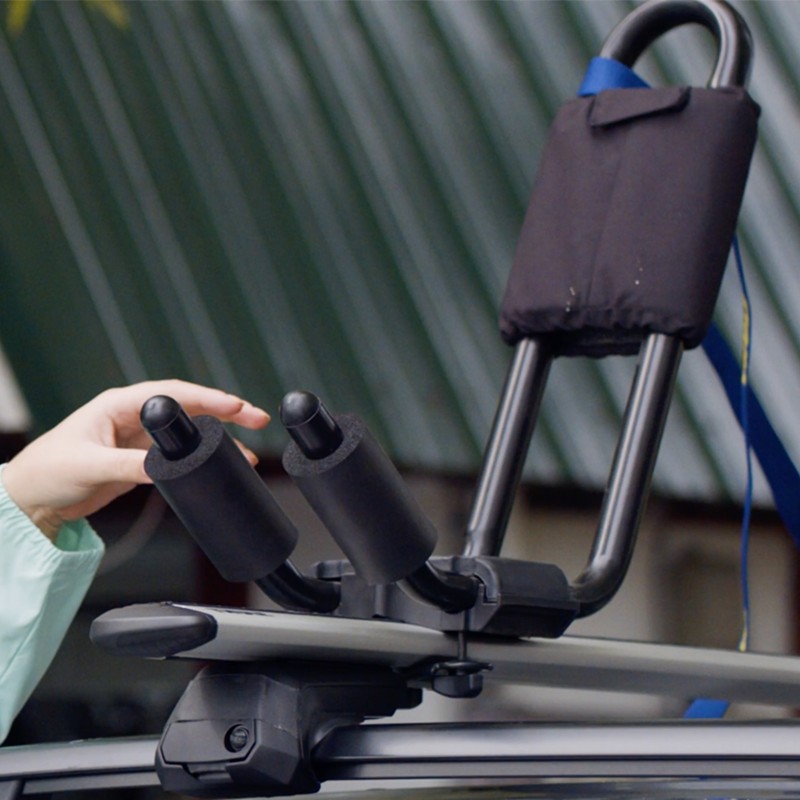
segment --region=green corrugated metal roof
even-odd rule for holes
[[[302,386],[322,394],[334,410],[360,412],[400,463],[448,470],[476,469],[509,358],[496,332],[497,309],[547,126],[558,105],[574,93],[586,62],[632,5],[624,2],[138,2],[125,4],[129,23],[119,28],[93,4],[37,1],[22,33],[0,35],[0,337],[38,425],[46,425],[109,384],[172,375],[227,387],[274,409],[285,391]],[[751,93],[764,105],[761,139],[747,196],[741,231],[755,311],[754,380],[791,449],[800,452],[791,399],[800,393],[797,258],[800,240],[800,163],[796,155],[799,3],[738,3],[753,30],[757,55]],[[546,396],[528,473],[540,480],[603,484],[633,364],[630,360],[557,363]],[[663,491],[694,497],[738,496],[742,480],[741,440],[701,354],[685,356],[677,398],[655,479]],[[650,78],[704,83],[713,55],[701,31],[667,35],[643,68]],[[740,323],[738,288],[726,278],[717,318],[734,339]],[[277,451],[285,439],[276,424],[259,446]]]

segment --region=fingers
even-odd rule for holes
[[[3,480],[7,493],[47,536],[54,535],[61,521],[92,513],[137,484],[152,483],[144,470],[144,461],[150,442],[139,421],[140,410],[146,399],[159,394],[174,397],[190,415],[208,414],[251,429],[263,428],[269,421],[269,414],[250,403],[225,392],[178,380],[146,382],[103,392],[32,443],[6,465]],[[239,443],[242,452],[254,467],[258,459],[249,449]]]
[[[251,450],[239,440],[234,440],[236,444],[240,450],[247,459],[251,466],[255,467],[258,463],[258,458],[255,453]]]
[[[176,381],[173,386],[166,387],[166,391],[160,393],[167,394],[172,391],[171,396],[179,402],[190,415],[209,414],[217,417],[224,421],[238,424],[251,429],[257,429],[265,427],[271,419],[266,411],[239,397],[214,389],[210,389],[192,384]]]
[[[105,484],[125,484],[130,488],[139,483],[152,483],[144,469],[144,460],[148,450],[123,447],[108,447],[102,444],[84,442],[76,445],[69,461],[71,481],[67,477],[66,468],[67,464],[59,465],[59,471],[65,495],[68,486],[76,496],[70,498],[70,502],[77,502],[82,494],[87,495],[95,492]]]
[[[143,484],[152,482],[143,468],[147,450],[118,448],[104,451],[108,462],[100,477],[104,479],[103,482],[130,484]]]
[[[116,422],[122,425],[138,425],[138,417],[141,407],[148,398],[161,394],[172,397],[179,402],[189,415],[209,414],[217,417],[226,422],[231,422],[253,430],[265,427],[271,419],[267,412],[236,396],[223,391],[179,380],[162,380],[145,382],[126,387],[109,390],[96,398],[96,402],[100,403],[108,415]]]

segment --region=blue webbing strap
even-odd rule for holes
[[[649,85],[627,66],[616,60],[602,57],[595,57],[590,61],[577,95],[582,97],[596,94],[601,91],[613,88],[619,89],[626,88],[649,88]]]
[[[777,510],[796,545],[800,549],[800,474],[792,461],[770,422],[755,392],[748,384],[746,388],[752,446],[770,487]],[[734,413],[741,424],[740,411],[742,390],[741,367],[735,354],[713,322],[702,344],[705,352],[717,372]],[[604,58],[594,58],[590,63],[580,89],[581,97],[611,88],[643,88],[649,86],[634,71],[619,62]]]
[[[721,700],[700,698],[693,701],[686,710],[683,715],[683,719],[715,719],[723,717],[727,711],[730,705],[728,701]]]

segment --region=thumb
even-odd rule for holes
[[[152,482],[144,470],[144,465],[146,450],[122,448],[103,448],[103,456],[95,460],[94,476],[97,484],[112,483],[112,482],[142,484]]]

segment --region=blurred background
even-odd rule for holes
[[[542,2],[162,2],[11,0],[0,5],[0,441],[3,458],[107,386],[176,376],[234,391],[275,413],[283,393],[300,387],[315,392],[336,412],[358,412],[393,457],[440,531],[439,552],[459,550],[480,458],[511,354],[497,334],[497,312],[548,125],[561,103],[574,96],[588,60],[634,4],[609,0]],[[743,438],[703,352],[686,354],[654,478],[654,492],[628,582],[607,609],[572,629],[577,633],[735,648],[741,628],[739,537],[745,470]],[[56,662],[20,719],[9,743],[157,731],[194,668],[187,664],[125,662],[97,652],[86,640],[90,619],[114,605],[160,599],[267,605],[251,588],[223,584],[156,496],[142,488],[92,520],[110,546],[105,565]],[[752,29],[756,54],[750,92],[764,109],[739,231],[753,310],[752,382],[792,457],[800,458],[800,279],[800,162],[796,145],[800,131],[800,2],[734,2]],[[588,553],[635,359],[563,360],[554,364],[504,553],[558,563],[570,576],[580,571]],[[753,649],[774,652],[797,650],[797,557],[758,472],[752,548]],[[288,438],[276,420],[264,435],[244,437],[261,456],[261,473],[301,529],[300,566],[337,553],[332,542],[281,472],[279,458]],[[713,43],[703,30],[680,30],[663,37],[636,67],[651,82],[705,84],[714,60]],[[579,715],[678,711],[664,701],[506,691],[488,699],[505,714]],[[715,321],[737,349],[742,336],[741,293],[732,267],[723,284]]]

